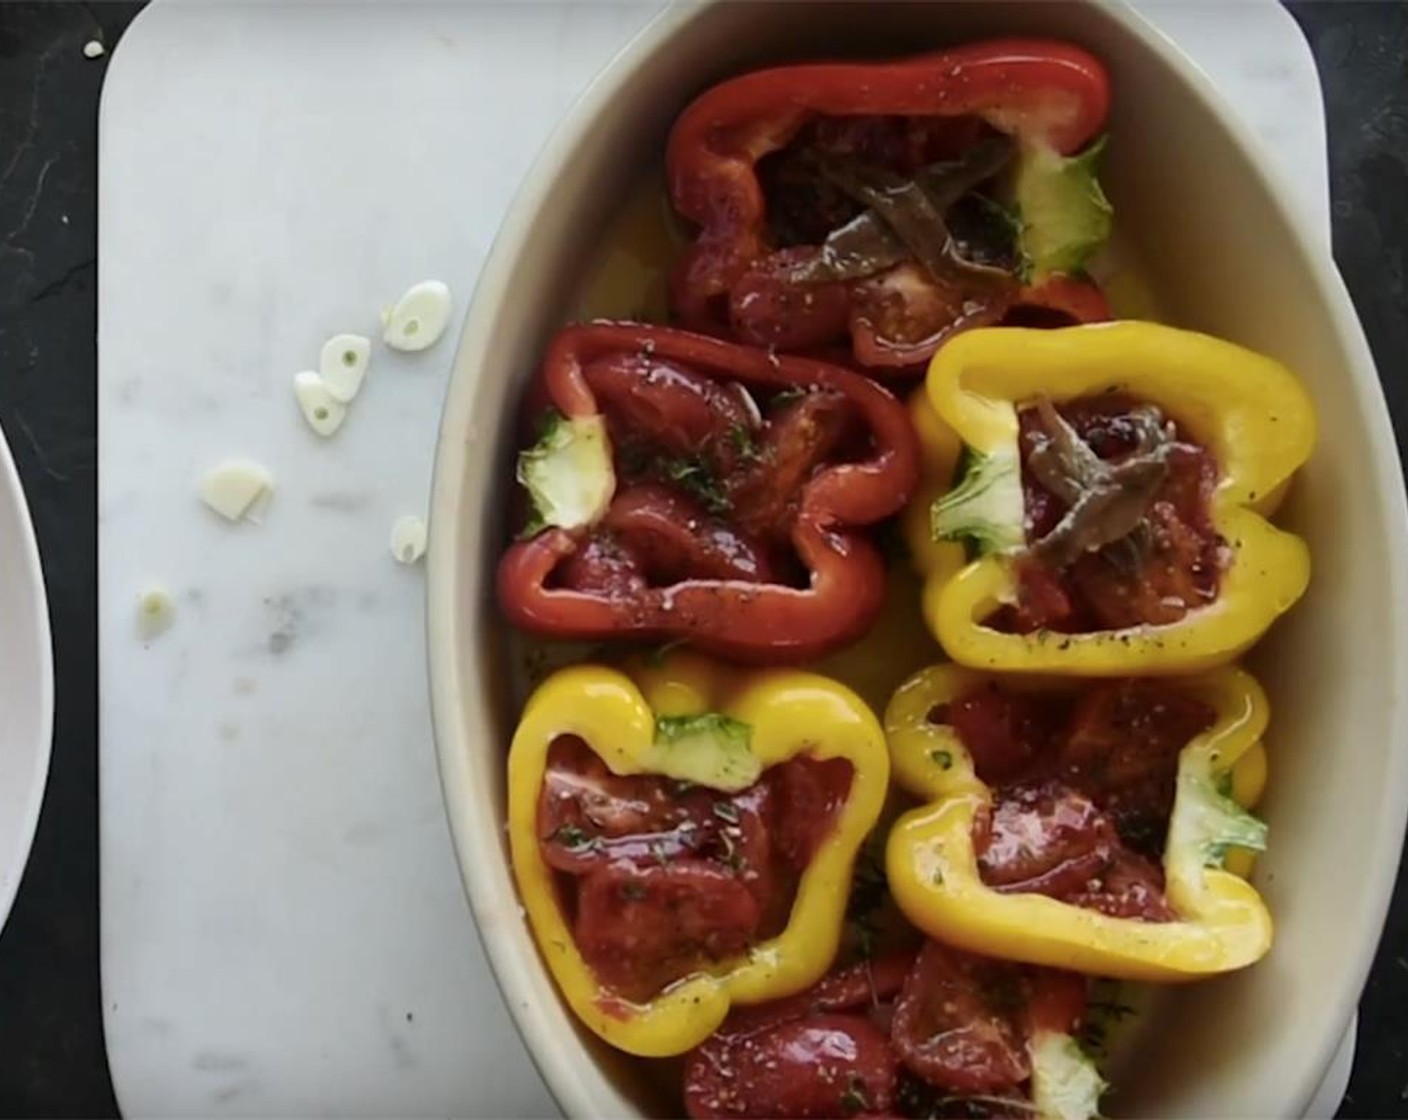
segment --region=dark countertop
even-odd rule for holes
[[[81,48],[96,37],[111,49],[141,5],[137,3],[0,4],[0,230],[0,380],[0,411],[28,493],[46,571],[56,655],[57,713],[51,777],[31,860],[0,947],[0,1116],[92,1116],[116,1114],[101,1031],[98,949],[96,580],[96,249],[97,107],[106,59],[85,59]],[[1383,375],[1401,446],[1408,426],[1408,381],[1399,373],[1408,339],[1408,4],[1323,2],[1290,4],[1318,59],[1327,104],[1335,252]],[[1408,875],[1401,874],[1387,930],[1363,1000],[1354,1075],[1341,1115],[1348,1117],[1408,1116]]]

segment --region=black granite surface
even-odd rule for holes
[[[46,571],[57,664],[57,720],[50,782],[31,861],[9,923],[0,937],[0,1116],[87,1117],[117,1113],[104,1051],[99,984],[97,876],[95,234],[97,105],[107,58],[86,59],[82,46],[95,38],[111,49],[141,4],[125,3],[0,4],[0,412],[30,500]],[[1401,441],[1408,427],[1408,287],[1408,5],[1324,1],[1290,5],[1315,50],[1328,111],[1335,251],[1379,364]],[[1400,875],[1399,891],[1363,1002],[1355,1073],[1342,1110],[1345,1117],[1408,1116],[1408,892]]]

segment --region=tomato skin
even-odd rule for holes
[[[864,1017],[856,1014],[822,1013],[805,1018],[785,1021],[753,1033],[713,1036],[688,1056],[684,1076],[684,1098],[687,1115],[697,1118],[747,1117],[752,1118],[830,1118],[882,1113],[892,1107],[898,1071],[886,1034]]]
[[[784,249],[760,261],[742,275],[728,293],[731,332],[738,341],[758,347],[794,351],[826,346],[845,338],[851,297],[845,283],[799,285],[789,279],[788,272],[820,253],[816,248]]]
[[[1110,817],[1085,796],[1058,782],[1050,781],[1041,784],[1010,786],[1000,791],[992,808],[980,814],[974,825],[974,845],[982,880],[1000,892],[1040,894],[1109,915],[1158,922],[1177,920],[1164,894],[1162,868],[1124,845]]]
[[[896,1004],[892,1029],[894,1046],[906,1068],[932,1085],[962,1093],[987,1093],[1015,1086],[1031,1075],[1022,1023],[1026,994],[1021,974],[1011,965],[989,961],[950,949],[932,940],[923,947]],[[999,1000],[994,993],[999,985],[1014,992],[1009,1004]]]
[[[714,442],[725,440],[732,425],[750,425],[750,414],[735,392],[681,363],[642,353],[617,352],[598,358],[583,367],[582,376],[593,391],[617,442],[629,442],[633,433],[648,432],[656,444],[669,454],[684,455],[694,453]]]
[[[643,558],[618,539],[606,534],[594,534],[569,550],[557,570],[557,577],[561,586],[586,594],[615,599],[633,598],[643,593],[647,587]]]
[[[967,691],[945,706],[943,722],[951,726],[972,759],[975,773],[986,785],[997,785],[1014,780],[1028,772],[1040,754],[1050,735],[1035,701],[1026,695],[989,682]]]
[[[733,526],[710,515],[692,500],[659,484],[642,483],[619,490],[603,520],[603,530],[633,556],[655,586],[692,579],[731,580],[765,583],[775,581],[776,575],[766,550]]]
[[[691,1117],[759,1116],[764,1117],[881,1115],[892,1106],[899,1067],[876,1010],[886,1008],[897,996],[913,965],[914,951],[900,951],[831,972],[808,991],[771,1003],[736,1009],[715,1034],[687,1057],[684,1081],[685,1108]],[[817,1076],[822,1063],[830,1072]]]
[[[751,462],[730,477],[727,484],[734,519],[744,533],[762,539],[787,538],[799,513],[804,489],[814,473],[835,455],[855,420],[842,394],[814,391],[777,410],[771,417],[762,442]]]
[[[832,831],[837,813],[848,797],[854,770],[848,761],[833,759],[808,765],[778,768],[769,776],[777,824],[775,842],[779,853],[792,867],[801,870],[809,864],[819,846]]]
[[[744,953],[755,938],[762,917],[755,897],[737,877],[703,860],[681,860],[659,865],[641,867],[610,863],[583,876],[578,886],[574,938],[585,961],[608,990],[629,999],[650,999],[666,984],[711,961],[728,959]]]

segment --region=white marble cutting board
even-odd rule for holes
[[[454,864],[435,771],[425,684],[421,571],[395,565],[386,548],[392,521],[425,508],[438,411],[460,316],[503,209],[550,125],[596,70],[655,10],[654,4],[163,3],[138,16],[110,64],[100,121],[100,539],[102,970],[107,1043],[118,1099],[128,1116],[538,1116],[556,1111],[519,1044],[482,957]],[[1320,91],[1309,52],[1290,18],[1271,2],[1141,4],[1224,88],[1296,181],[1308,221],[1329,229]],[[415,280],[443,278],[456,295],[455,327],[424,355],[393,355],[377,344],[368,383],[340,435],[323,443],[303,426],[289,390],[294,372],[315,366],[321,341],[340,330],[377,335],[377,310]],[[224,455],[253,455],[274,470],[279,488],[262,525],[227,526],[197,504],[192,486],[202,470]],[[146,647],[135,636],[136,597],[151,583],[169,587],[179,603],[175,628]]]

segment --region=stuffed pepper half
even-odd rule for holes
[[[1069,44],[1038,40],[998,40],[894,61],[787,66],[739,76],[704,92],[674,124],[666,154],[669,189],[675,208],[698,227],[697,237],[672,276],[674,311],[685,326],[784,351],[844,345],[855,361],[877,372],[922,364],[952,332],[1004,320],[1030,325],[1108,319],[1105,300],[1081,268],[1108,235],[1112,213],[1094,177],[1109,100],[1108,79],[1098,60]]]
[[[802,661],[837,648],[861,636],[874,620],[884,598],[884,562],[864,529],[903,508],[917,477],[917,445],[904,408],[888,391],[857,373],[821,362],[775,355],[668,328],[597,323],[566,328],[555,338],[528,408],[539,427],[537,440],[518,457],[518,476],[531,502],[526,526],[498,566],[499,601],[510,622],[534,632],[562,638],[664,638],[750,663]]]
[[[1310,561],[1304,541],[1265,520],[1315,443],[1315,417],[1309,397],[1288,369],[1268,358],[1202,334],[1137,321],[1045,331],[999,328],[967,333],[935,357],[925,383],[931,414],[919,432],[930,443],[946,424],[964,446],[957,485],[932,503],[930,530],[935,541],[963,541],[975,560],[955,565],[953,549],[924,549],[917,558],[928,568],[923,608],[930,628],[951,658],[974,668],[1098,675],[1186,672],[1228,662],[1252,644],[1305,592]],[[930,448],[926,459],[940,458],[957,443],[942,442]]]
[[[896,781],[926,803],[905,815],[890,834],[886,855],[890,887],[905,916],[926,932],[955,945],[1015,960],[1128,979],[1190,980],[1247,966],[1268,952],[1272,921],[1257,891],[1231,867],[1249,870],[1248,853],[1265,849],[1266,827],[1248,812],[1265,782],[1266,762],[1261,737],[1267,721],[1266,697],[1251,676],[1228,666],[1201,677],[1038,681],[984,675],[958,666],[942,664],[919,673],[898,690],[885,716]]]
[[[876,718],[852,692],[822,677],[786,669],[740,673],[687,654],[658,665],[638,664],[630,675],[592,664],[561,670],[540,686],[530,699],[512,744],[509,761],[509,830],[514,873],[538,946],[572,1010],[605,1041],[630,1053],[656,1057],[682,1053],[709,1036],[734,1004],[752,1004],[797,993],[822,977],[837,952],[856,851],[882,809],[890,773],[884,737]]]

